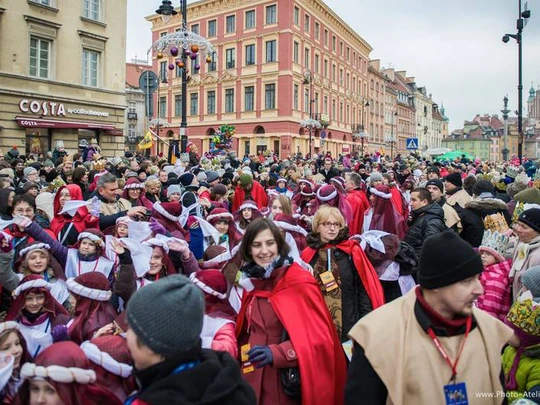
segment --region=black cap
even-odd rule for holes
[[[427,189],[427,186],[432,185],[433,185],[439,188],[441,192],[444,192],[444,186],[442,181],[438,179],[433,179],[428,181],[427,181],[425,186]]]
[[[530,208],[530,209],[523,211],[518,218],[518,221],[526,224],[532,228],[534,230],[539,233],[540,233],[540,209],[536,208]]]

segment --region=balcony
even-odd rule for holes
[[[135,112],[128,112],[127,117],[128,120],[131,121],[137,121],[138,119],[137,113]]]
[[[320,122],[321,125],[326,126],[330,125],[330,119],[328,114],[315,113],[317,114],[313,114],[313,119],[314,119]]]

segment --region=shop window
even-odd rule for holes
[[[41,154],[45,155],[51,150],[49,134],[47,129],[39,128],[26,128],[26,155],[28,156],[32,155],[37,157]]]

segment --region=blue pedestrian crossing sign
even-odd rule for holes
[[[409,150],[414,150],[418,149],[418,138],[407,138],[406,143],[406,149]]]

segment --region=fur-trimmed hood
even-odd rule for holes
[[[479,212],[493,211],[497,212],[501,211],[505,211],[508,209],[507,204],[503,201],[499,199],[495,198],[485,198],[483,199],[473,200],[469,202],[465,205],[465,208],[468,209]]]

